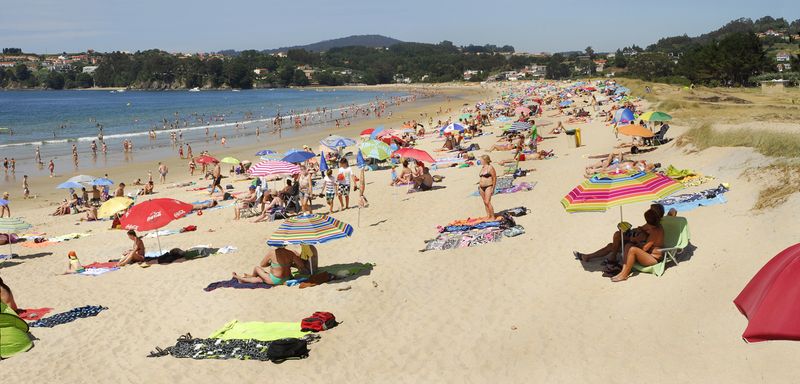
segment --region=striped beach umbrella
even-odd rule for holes
[[[641,172],[634,173],[602,174],[596,175],[586,180],[567,194],[561,202],[565,209],[570,212],[604,211],[610,208],[632,203],[651,201],[661,199],[674,193],[683,188],[682,184],[676,182],[667,176],[655,173]]]
[[[315,214],[307,214],[293,217],[286,219],[270,237],[266,243],[271,246],[306,245],[320,244],[350,236],[354,233],[352,226],[330,216]]]
[[[29,229],[33,226],[19,218],[13,218],[9,217],[7,218],[0,218],[0,233],[7,234],[8,239],[9,251],[9,256],[13,257],[12,243],[11,234],[17,234]]]
[[[531,124],[526,122],[516,121],[518,122],[513,122],[508,130],[515,131],[519,131],[528,130],[532,128]]]
[[[291,175],[300,173],[300,168],[293,164],[282,161],[265,160],[258,163],[249,168],[248,171],[250,175],[258,177],[263,176],[268,176]]]
[[[392,151],[390,147],[385,143],[381,141],[377,140],[367,140],[360,145],[359,149],[364,157],[369,158],[380,160],[384,160],[390,157]]]
[[[446,133],[450,133],[455,131],[462,132],[466,129],[463,125],[456,123],[452,123],[443,128],[442,132]]]

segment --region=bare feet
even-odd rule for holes
[[[232,273],[233,278],[237,280],[237,281],[241,283],[243,281],[241,280],[242,278],[235,272]]]
[[[619,282],[627,280],[628,276],[622,277],[619,275],[617,275],[611,278],[612,283],[613,282]]]

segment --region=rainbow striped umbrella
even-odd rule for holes
[[[627,204],[661,199],[680,190],[683,186],[666,176],[660,174],[644,172],[634,172],[617,174],[609,173],[596,175],[585,181],[571,191],[562,199],[561,203],[568,212],[604,211],[610,208]]]
[[[248,169],[248,173],[253,176],[259,177],[260,176],[269,176],[288,175],[299,174],[301,171],[299,167],[290,163],[282,161],[265,160],[254,165]]]
[[[353,227],[330,216],[315,214],[307,214],[286,219],[272,235],[266,243],[270,246],[305,245],[320,244],[347,237],[352,235],[353,231]]]

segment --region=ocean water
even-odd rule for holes
[[[17,172],[34,166],[34,149],[40,147],[42,160],[45,164],[51,159],[56,159],[57,165],[71,164],[71,148],[73,144],[77,146],[82,165],[87,163],[83,159],[91,153],[90,142],[97,139],[100,124],[111,159],[121,152],[123,140],[132,140],[137,151],[146,149],[167,150],[174,146],[169,137],[171,131],[182,132],[182,142],[189,143],[207,141],[206,128],[210,135],[227,136],[231,144],[247,139],[247,135],[254,135],[256,125],[264,136],[274,129],[273,120],[278,113],[283,117],[284,137],[293,135],[291,116],[309,117],[300,131],[321,130],[333,127],[342,112],[352,111],[353,106],[367,106],[380,100],[388,101],[396,97],[406,97],[408,93],[367,90],[325,89],[261,89],[236,91],[228,90],[194,92],[186,91],[111,91],[103,90],[27,91],[0,91],[0,127],[13,129],[14,135],[0,132],[0,157],[14,157],[17,162]],[[152,140],[148,134],[151,129],[156,131],[158,139]],[[323,108],[329,112],[323,114],[316,111]],[[104,161],[101,165],[108,166],[113,164]]]

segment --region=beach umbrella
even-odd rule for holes
[[[379,126],[375,128],[370,135],[370,139],[374,139],[376,138],[378,134],[384,130],[384,128],[383,126]]]
[[[95,178],[95,177],[87,175],[79,175],[72,177],[66,181],[71,182],[83,184],[88,184],[92,182]]]
[[[12,241],[11,234],[16,234],[29,229],[33,226],[19,218],[13,218],[9,217],[7,218],[0,218],[0,233],[7,234],[8,239],[7,239],[9,247],[9,257],[13,257]]]
[[[572,100],[566,100],[559,103],[559,106],[564,107],[566,107],[574,103],[574,101]]]
[[[205,164],[218,163],[219,161],[215,158],[211,156],[207,155],[202,155],[196,158],[195,157],[195,162],[199,164]]]
[[[595,175],[584,181],[565,196],[560,202],[567,212],[592,212],[605,211],[610,208],[618,206],[620,213],[620,222],[623,221],[622,205],[640,202],[647,202],[662,199],[682,189],[683,185],[662,174],[642,172],[607,173]],[[620,238],[623,239],[622,230],[620,226]],[[621,249],[624,250],[624,239]]]
[[[460,119],[465,120],[472,118],[472,114],[468,113],[464,113],[459,116]]]
[[[319,168],[322,173],[326,172],[329,168],[327,164],[327,162],[325,158],[324,153],[321,152],[320,155]]]
[[[516,108],[515,107],[514,114],[518,114],[522,113],[526,114],[530,114],[531,110],[530,109],[526,107],[521,106]]]
[[[240,163],[241,162],[237,159],[232,157],[226,157],[222,159],[221,158],[220,163],[222,163],[236,165]]]
[[[462,132],[466,129],[463,125],[456,123],[452,123],[448,125],[441,131],[445,133],[450,133],[455,131]]]
[[[797,282],[800,278],[800,242],[787,248],[776,255],[760,269],[735,299],[734,303],[739,310],[748,320],[748,324],[742,336],[748,342],[759,342],[769,340],[800,340],[800,308],[797,304],[800,300],[800,286]]]
[[[166,198],[157,198],[137,204],[130,208],[120,219],[120,223],[123,229],[142,231],[156,230],[161,228],[173,221],[186,215],[192,211],[193,207],[192,205],[178,200]],[[160,239],[157,230],[156,235],[159,248],[159,253],[161,253]]]
[[[375,128],[368,128],[362,131],[361,130],[360,136],[368,136],[372,134],[374,132]]]
[[[414,159],[423,162],[434,163],[435,161],[429,153],[423,150],[412,148],[401,148],[392,153],[392,156]]]
[[[95,178],[90,184],[93,186],[109,186],[114,185],[114,181],[106,178]]]
[[[365,160],[360,150],[357,152],[356,161],[357,159],[357,166],[360,168],[362,168],[367,165],[366,164]]]
[[[670,121],[673,117],[667,113],[655,111],[651,111],[645,113],[640,116],[640,119],[647,121]]]
[[[649,138],[654,136],[653,132],[643,126],[636,124],[631,124],[618,128],[618,133],[628,136],[640,137]]]
[[[634,121],[635,119],[633,112],[629,109],[624,108],[617,110],[614,114],[613,123],[620,123],[625,124]]]
[[[277,152],[267,149],[263,150],[258,151],[255,155],[257,156],[260,156],[275,155],[276,153]]]
[[[102,204],[99,208],[97,213],[98,217],[109,217],[114,215],[124,210],[133,205],[134,201],[127,197],[115,197],[108,200]]]
[[[275,247],[293,245],[312,245],[321,244],[351,236],[354,230],[352,226],[330,216],[315,214],[307,214],[289,218],[284,221],[268,239],[267,244]]]
[[[527,130],[532,128],[532,124],[525,122],[521,122],[517,121],[517,122],[512,123],[508,130],[514,131],[518,131]]]
[[[58,185],[56,188],[59,189],[77,189],[85,187],[80,183],[71,181],[67,181]]]
[[[331,135],[321,140],[320,143],[325,146],[334,149],[351,146],[356,144],[355,140],[348,138],[336,135]]]
[[[315,157],[314,153],[306,151],[297,151],[289,153],[283,157],[282,161],[290,163],[301,163]]]
[[[390,157],[392,151],[390,147],[386,143],[376,140],[368,140],[360,144],[359,149],[363,156],[367,158],[371,158],[379,160],[384,160]]]
[[[265,160],[257,163],[248,169],[248,173],[252,176],[260,177],[263,176],[271,176],[288,175],[299,174],[301,170],[298,166],[284,161]]]

